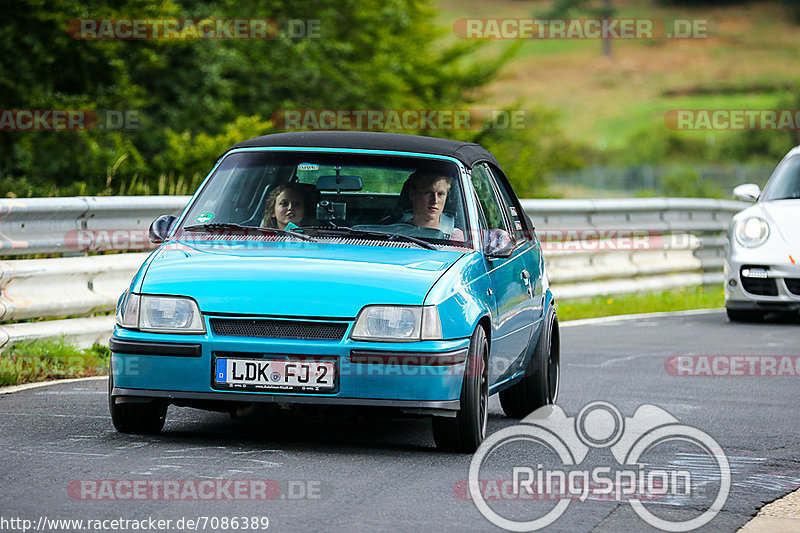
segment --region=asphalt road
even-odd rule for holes
[[[54,385],[0,396],[0,530],[12,531],[24,523],[2,521],[21,518],[50,531],[39,519],[159,519],[176,521],[201,518],[198,530],[220,529],[224,517],[268,517],[270,531],[498,531],[462,493],[472,456],[437,452],[427,420],[265,416],[243,419],[171,406],[163,434],[146,438],[115,433],[108,414],[104,380]],[[729,324],[723,312],[564,327],[562,331],[562,381],[559,404],[568,416],[575,416],[587,403],[609,401],[627,418],[643,403],[658,406],[684,424],[702,430],[722,446],[732,471],[730,494],[722,510],[702,531],[736,531],[763,505],[800,487],[800,378],[783,371],[784,376],[673,376],[664,365],[673,355],[780,356],[800,354],[800,323]],[[194,488],[203,480],[265,480],[267,500],[255,489],[256,500],[127,500],[119,480],[189,480]],[[577,531],[649,530],[628,502],[589,500],[572,502],[548,530]],[[689,467],[713,489],[720,478],[708,473],[714,469],[690,450],[666,447],[651,460]],[[703,512],[699,504],[684,505],[668,498],[650,505],[653,513],[667,520],[689,519]],[[495,509],[527,520],[537,516],[533,504],[517,501],[496,503]],[[497,398],[492,399],[489,428],[491,434],[518,423],[503,416]],[[521,459],[511,447],[493,454],[493,467],[501,470]],[[591,449],[584,466],[610,465],[613,460],[607,449]],[[115,486],[120,494],[103,494],[103,487]],[[214,483],[221,498],[229,493]],[[111,497],[113,501],[95,501],[94,497]]]

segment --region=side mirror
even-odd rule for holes
[[[759,196],[761,192],[759,186],[756,184],[749,183],[738,186],[733,190],[733,194],[735,198],[742,201],[753,202],[757,201]]]
[[[486,232],[484,252],[487,257],[492,258],[506,258],[511,256],[515,247],[515,243],[509,233],[501,229],[494,229]]]
[[[172,215],[162,215],[152,222],[149,228],[149,239],[152,243],[156,244],[164,242],[166,240],[170,230],[178,218]]]

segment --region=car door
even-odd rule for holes
[[[530,220],[525,217],[520,203],[503,173],[498,169],[487,165],[487,169],[493,177],[498,188],[505,212],[512,227],[513,234],[517,242],[524,243],[524,261],[530,276],[530,293],[533,300],[534,321],[538,322],[542,317],[544,305],[543,279],[544,273],[544,262],[541,249],[541,245],[534,233],[534,229],[530,224]]]
[[[510,377],[515,370],[514,364],[522,358],[530,340],[534,318],[533,303],[530,286],[531,282],[531,274],[526,263],[526,255],[531,244],[524,239],[517,242],[511,255],[506,258],[485,258],[487,271],[496,302],[496,312],[492,319],[490,383],[494,384]],[[471,178],[487,229],[501,229],[507,231],[513,239],[515,234],[504,209],[499,190],[487,167],[483,163],[473,166]]]
[[[543,317],[544,307],[544,286],[543,282],[544,268],[544,261],[541,249],[541,245],[536,237],[529,219],[525,217],[520,203],[502,171],[487,165],[487,170],[492,176],[500,194],[501,201],[516,240],[520,245],[520,251],[525,268],[529,275],[528,291],[532,300],[533,322],[533,328],[530,342],[534,343],[538,341],[539,326]],[[526,364],[524,357],[518,360],[515,366],[522,370]]]

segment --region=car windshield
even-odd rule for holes
[[[365,240],[430,248],[434,245],[471,246],[458,166],[453,162],[436,158],[290,151],[250,151],[231,154],[224,158],[207,182],[183,219],[181,229],[187,231],[233,231],[251,228],[273,228],[279,231],[270,233],[288,238],[286,230],[319,240],[345,240],[349,243]]]
[[[792,199],[800,199],[800,156],[795,156],[790,158],[780,165],[775,174],[770,180],[763,193],[760,199],[764,201]]]

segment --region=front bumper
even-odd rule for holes
[[[733,254],[728,254],[724,266],[725,288],[725,303],[727,308],[735,310],[784,311],[800,311],[800,258],[793,256],[795,264],[790,261],[790,255],[772,253],[758,249],[743,249],[735,244]],[[744,271],[756,269],[761,276],[764,270],[767,277],[752,277],[743,275]]]
[[[361,342],[353,341],[347,336],[338,341],[257,338],[205,335],[179,335],[144,333],[117,327],[110,342],[112,371],[114,387],[111,393],[113,401],[132,401],[145,398],[159,398],[181,404],[220,402],[334,405],[397,408],[407,412],[452,416],[457,412],[470,339],[405,343]],[[214,360],[217,355],[227,356],[232,353],[246,357],[262,359],[322,358],[336,361],[337,382],[334,390],[323,392],[285,392],[241,390],[223,390],[214,383]]]

